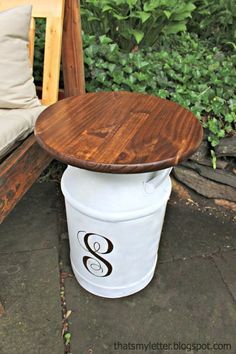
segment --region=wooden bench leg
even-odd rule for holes
[[[33,134],[32,134],[1,164],[0,177],[0,224],[14,207],[21,198],[32,185],[44,169],[48,166],[52,159],[37,143]]]

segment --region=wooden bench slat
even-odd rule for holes
[[[34,50],[35,34],[35,19],[32,17],[30,25],[29,38],[29,55],[31,64],[33,67],[34,57]]]
[[[44,64],[43,79],[42,104],[49,105],[56,102],[58,98],[59,77],[60,73],[61,50],[63,25],[62,20],[59,18],[51,17],[47,19],[46,27],[45,46]]]
[[[64,0],[6,0],[0,0],[0,11],[2,11],[15,7],[23,5],[32,5],[33,7],[32,12],[32,16],[37,18],[58,17],[62,18],[63,16],[64,6]]]

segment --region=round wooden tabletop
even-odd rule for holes
[[[110,173],[134,173],[154,171],[173,166],[190,156],[198,147],[202,141],[203,133],[202,127],[196,117],[188,110],[173,102],[150,95],[119,91],[121,92],[100,92],[71,97],[58,102],[47,108],[39,117],[36,123],[35,132],[36,138],[40,145],[55,158],[67,164],[94,171]]]

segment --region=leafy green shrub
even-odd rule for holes
[[[35,41],[34,62],[34,70],[33,68],[35,83],[37,84],[41,84],[42,80],[43,68],[44,52],[45,34],[45,27],[46,23],[45,19],[41,18],[43,19],[36,19],[35,34]]]
[[[188,24],[188,29],[192,32],[196,33],[202,38],[206,38],[212,42],[217,45],[228,45],[228,49],[235,49],[236,31],[236,4],[235,0],[196,0],[195,2],[196,8],[192,15],[192,20]]]
[[[145,47],[152,46],[158,41],[160,34],[170,34],[186,30],[186,24],[191,15],[192,11],[195,9],[194,0],[149,0],[145,1],[141,0],[81,0],[82,27],[86,34],[90,34],[107,35],[123,49],[130,51],[136,46]]]
[[[219,139],[232,131],[236,122],[236,98],[235,93],[236,71],[232,61],[216,48],[209,50],[195,35],[185,34],[168,37],[157,50],[150,48],[131,53],[125,53],[120,50],[117,44],[107,37],[84,36],[84,54],[87,91],[114,90],[123,90],[141,92],[152,94],[175,101],[194,112],[209,132],[209,140],[214,148],[218,143]]]

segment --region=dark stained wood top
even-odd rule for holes
[[[143,94],[120,91],[121,92],[100,92],[71,97],[58,102],[45,110],[37,120],[35,130],[36,138],[40,145],[55,158],[67,164],[90,170],[111,173],[133,173],[154,171],[176,165],[191,155],[198,147],[202,141],[203,133],[202,127],[195,116],[190,112],[176,103],[153,96]]]

